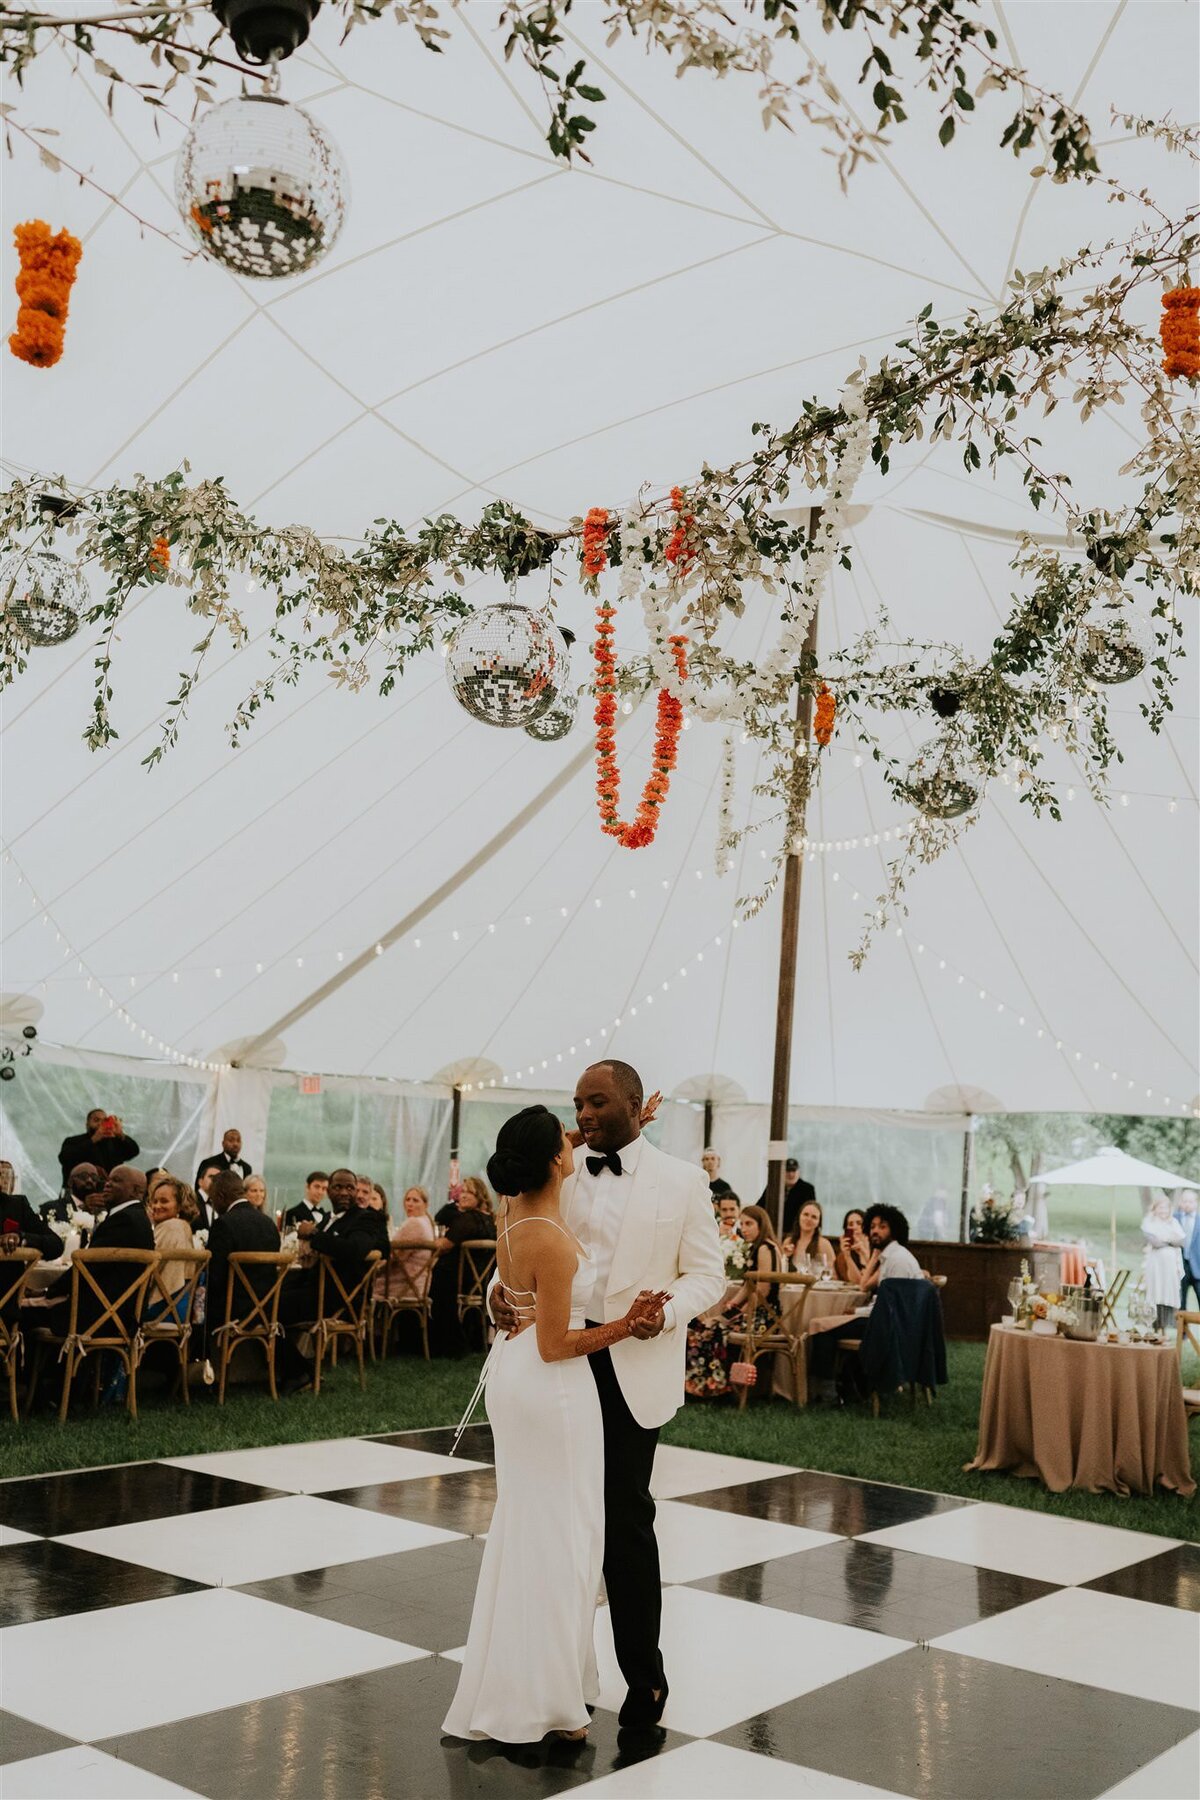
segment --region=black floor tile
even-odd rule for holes
[[[283,1497],[270,1489],[154,1462],[0,1483],[0,1524],[49,1537],[208,1510],[217,1507]]]
[[[385,1513],[390,1516],[475,1536],[488,1532],[496,1501],[495,1471],[490,1467],[441,1475],[429,1476],[324,1493],[324,1499]]]
[[[687,1585],[815,1618],[916,1641],[928,1641],[1057,1590],[1049,1583],[870,1544],[853,1539],[698,1580]]]
[[[0,1549],[0,1628],[197,1591],[203,1584],[71,1547],[52,1540],[41,1539]]]
[[[1175,1548],[1135,1563],[1083,1585],[1098,1591],[1200,1613],[1200,1545],[1182,1544]]]
[[[436,1651],[455,1649],[465,1644],[484,1545],[480,1540],[462,1540],[273,1579],[245,1586],[244,1591],[271,1602],[287,1605],[350,1627]]]
[[[443,1455],[450,1455],[455,1435],[454,1427],[442,1427],[402,1433],[376,1436],[373,1441]],[[468,1426],[461,1439],[456,1454],[468,1461],[494,1462],[494,1449],[491,1428],[485,1421]]]
[[[719,1741],[924,1800],[997,1800],[997,1796],[1023,1796],[1025,1800],[1092,1800],[1196,1730],[1196,1716],[1183,1710],[942,1651],[915,1648],[881,1664],[821,1688],[719,1734]]]
[[[261,1800],[264,1795],[286,1795],[288,1800],[396,1800],[403,1795],[418,1800],[540,1800],[586,1783],[617,1768],[688,1740],[665,1732],[653,1742],[618,1747],[615,1715],[597,1713],[590,1742],[578,1748],[552,1739],[542,1746],[504,1748],[493,1743],[469,1744],[442,1737],[440,1728],[458,1680],[458,1665],[435,1657],[401,1666],[287,1694],[114,1740],[100,1747],[216,1800]]]
[[[21,1761],[71,1747],[76,1740],[64,1737],[39,1725],[11,1713],[0,1711],[0,1765]],[[3,1779],[0,1775],[0,1795],[4,1792]]]
[[[684,1503],[852,1537],[960,1508],[972,1502],[926,1492],[807,1471],[797,1473],[681,1497]]]

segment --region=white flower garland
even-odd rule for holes
[[[719,878],[731,872],[734,866],[733,850],[736,836],[733,823],[733,811],[736,787],[736,755],[733,734],[728,731],[724,741],[722,753],[721,783],[715,852],[715,870]]]
[[[778,683],[799,661],[809,626],[842,543],[849,506],[871,449],[871,425],[858,379],[851,378],[841,393],[839,404],[851,422],[831,490],[822,511],[799,591],[793,594],[781,634],[774,648],[743,684],[715,690],[700,686],[693,677],[680,678],[668,640],[673,631],[669,610],[678,593],[674,582],[664,591],[652,581],[643,583],[643,552],[645,529],[636,501],[626,513],[620,528],[621,566],[618,600],[633,600],[640,590],[653,678],[702,721],[742,722],[754,705],[768,702]]]

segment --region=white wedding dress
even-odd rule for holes
[[[554,1730],[572,1731],[587,1726],[599,1690],[592,1631],[602,1569],[604,1529],[604,1462],[601,1412],[595,1382],[585,1356],[546,1364],[539,1355],[534,1327],[495,1343],[486,1372],[486,1403],[493,1432],[498,1499],[485,1547],[460,1680],[442,1729],[454,1737],[532,1743]],[[571,1329],[582,1329],[594,1277],[592,1258],[581,1249],[571,1291]]]

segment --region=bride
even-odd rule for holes
[[[599,1688],[592,1636],[604,1546],[604,1465],[602,1419],[596,1386],[584,1358],[632,1335],[632,1328],[665,1304],[666,1294],[641,1292],[621,1320],[582,1330],[585,1303],[594,1281],[591,1258],[563,1223],[559,1209],[561,1186],[574,1169],[571,1142],[555,1114],[539,1104],[520,1111],[502,1126],[486,1173],[494,1190],[510,1199],[500,1226],[497,1247],[497,1275],[519,1324],[497,1338],[487,1371],[487,1408],[494,1435],[497,1505],[487,1538],[460,1680],[443,1729],[456,1737],[519,1743],[536,1742],[551,1732],[574,1740],[584,1739]]]

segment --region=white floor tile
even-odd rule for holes
[[[1067,1588],[936,1639],[937,1647],[1001,1664],[1185,1708],[1200,1706],[1200,1635],[1195,1614],[1092,1590]]]
[[[36,1622],[0,1631],[0,1667],[4,1668],[4,1709],[68,1736],[85,1740],[108,1738],[245,1703],[270,1695],[415,1660],[428,1653],[416,1647],[346,1627],[307,1613],[236,1592],[208,1590]]]
[[[909,1642],[690,1588],[673,1586],[663,1593],[662,1649],[670,1690],[663,1723],[695,1737],[706,1737],[812,1690],[911,1649]],[[613,1652],[609,1615],[606,1606],[596,1613],[596,1645],[601,1685],[600,1706],[616,1711],[627,1692]]]
[[[0,1767],[0,1800],[196,1800],[194,1792],[129,1763],[115,1759],[89,1745],[79,1745]]]
[[[423,1451],[392,1446],[365,1439],[341,1439],[212,1453],[166,1460],[173,1466],[294,1493],[314,1494],[346,1488],[439,1475],[487,1466],[460,1456],[452,1458]]]
[[[661,1443],[656,1452],[651,1491],[656,1499],[665,1500],[796,1472],[794,1467],[693,1450]]]
[[[35,1541],[37,1534],[32,1534],[4,1524],[0,1524],[0,1548],[28,1542]]]
[[[989,1503],[982,1503],[866,1534],[858,1540],[1065,1585],[1089,1581],[1175,1546],[1177,1540]]]
[[[898,1800],[887,1791],[717,1743],[698,1741],[643,1761],[588,1784],[586,1794],[602,1800],[855,1800]]]
[[[82,1549],[209,1584],[229,1587],[449,1541],[463,1535],[314,1497],[298,1495],[67,1535],[57,1541]]]
[[[719,1573],[841,1541],[836,1535],[668,1500],[658,1504],[656,1526],[664,1584],[700,1580]]]
[[[1101,1800],[1195,1800],[1200,1791],[1200,1731],[1187,1738],[1107,1792]]]

